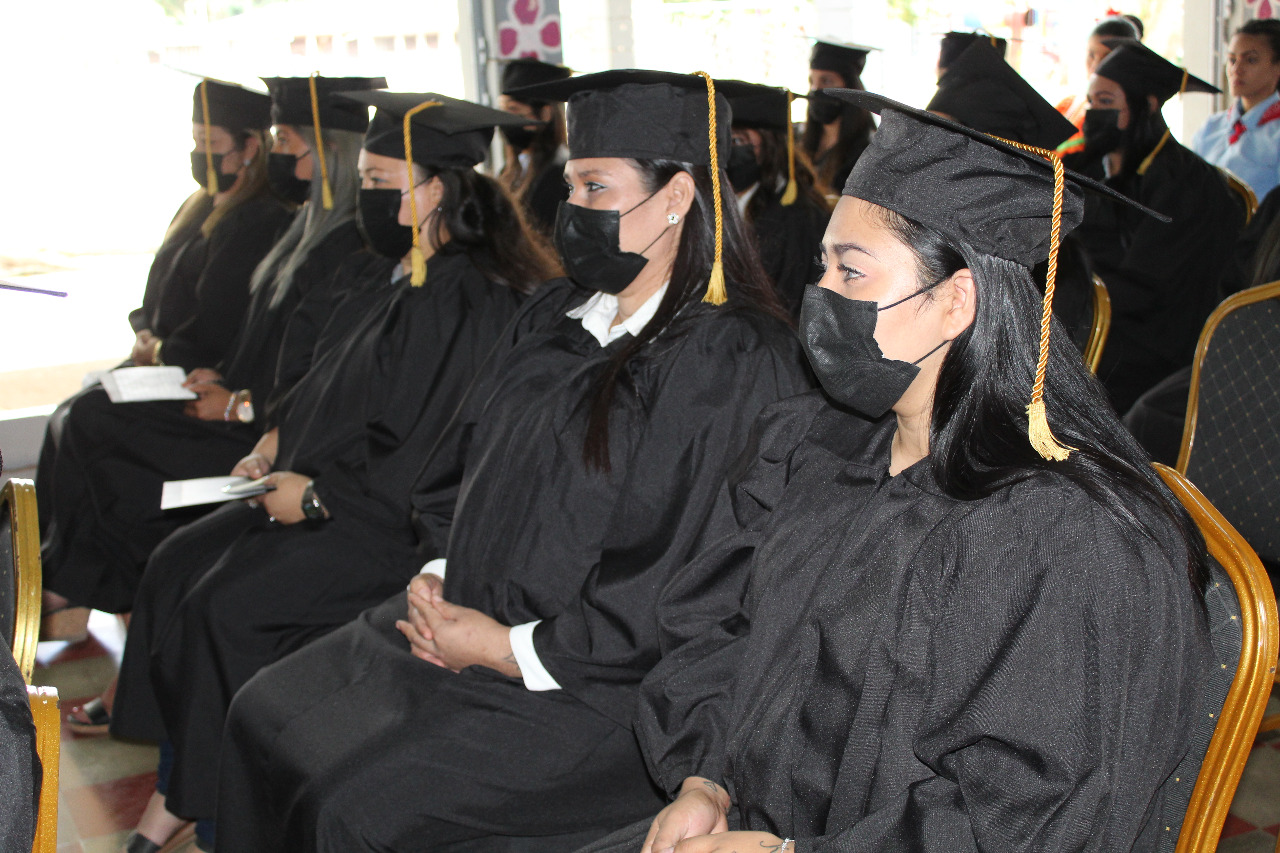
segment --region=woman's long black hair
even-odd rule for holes
[[[1167,127],[1159,108],[1152,110],[1149,100],[1151,93],[1137,90],[1130,86],[1122,85],[1129,112],[1129,124],[1124,133],[1124,141],[1122,147],[1122,166],[1118,178],[1123,181],[1133,177],[1145,159],[1159,143]]]
[[[561,147],[566,144],[567,136],[563,105],[538,101],[524,101],[537,112],[546,109],[550,110],[549,119],[536,130],[528,149],[530,157],[527,167],[522,165],[518,155],[522,152],[514,150],[514,146],[504,140],[504,148],[512,154],[504,163],[497,179],[519,200],[523,201],[532,189],[538,176],[545,168],[554,163]]]
[[[443,187],[440,212],[430,224],[425,236],[437,252],[446,244],[466,251],[474,264],[489,279],[524,293],[532,292],[540,283],[561,274],[558,261],[546,242],[528,225],[519,206],[497,181],[470,168],[440,169],[427,175],[441,179]]]
[[[691,173],[695,186],[693,202],[685,217],[667,288],[652,319],[609,359],[586,393],[588,419],[582,455],[587,466],[601,471],[609,471],[609,413],[618,388],[630,381],[626,369],[632,358],[666,330],[687,305],[703,300],[714,259],[714,219],[713,192],[709,167],[669,160],[631,160],[631,164],[639,171],[646,194],[656,193],[681,171]],[[721,169],[723,246],[723,262],[728,300],[722,308],[760,311],[789,324],[789,317],[761,265],[754,242],[743,223],[726,175]]]
[[[823,126],[806,121],[799,148],[805,153],[814,165],[817,176],[822,184],[832,185],[837,171],[846,163],[856,158],[869,144],[876,125],[872,113],[864,108],[844,102],[841,112],[838,140],[834,146],[820,156],[818,151],[823,135]],[[844,75],[846,88],[861,90],[865,89],[858,75],[854,74],[851,78]],[[833,187],[838,194],[844,187]]]
[[[970,269],[977,287],[975,318],[969,328],[953,340],[941,366],[933,402],[929,453],[933,472],[944,493],[961,500],[979,499],[1044,469],[1072,480],[1120,523],[1155,542],[1175,561],[1185,560],[1188,578],[1194,589],[1201,593],[1207,580],[1204,540],[1187,513],[1161,482],[1148,457],[1117,418],[1101,385],[1085,367],[1078,351],[1056,319],[1052,331],[1044,399],[1052,429],[1059,442],[1074,448],[1066,462],[1046,462],[1028,441],[1026,407],[1030,399],[1039,346],[1042,295],[1025,266],[980,252],[888,210],[882,212],[886,226],[916,254],[921,287],[948,278],[961,269]],[[1152,528],[1150,519],[1166,517],[1181,539],[1182,548],[1170,547],[1166,531]]]

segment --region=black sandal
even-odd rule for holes
[[[66,717],[66,722],[70,730],[80,735],[101,735],[108,734],[111,716],[100,696],[92,699],[81,706],[71,708]],[[77,712],[83,714],[84,720],[80,719],[76,716]],[[144,849],[139,853],[150,853]],[[142,835],[137,837],[146,840]],[[128,853],[135,853],[131,849]]]

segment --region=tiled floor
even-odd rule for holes
[[[63,725],[58,853],[116,853],[135,823],[154,787],[157,751],[153,746],[120,742],[107,737],[78,737]],[[1222,853],[1271,853],[1277,849],[1277,835],[1280,830],[1280,732],[1270,732],[1258,737],[1231,809],[1218,850]],[[57,686],[64,711],[98,694],[107,685],[116,669],[125,633],[116,618],[95,612],[90,623],[92,637],[81,644],[41,643],[35,683]],[[1268,710],[1272,713],[1280,711],[1280,690]],[[184,853],[195,850],[193,841],[176,848]]]

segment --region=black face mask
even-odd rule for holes
[[[823,125],[829,124],[840,118],[842,112],[843,102],[832,96],[825,94],[818,90],[808,93],[807,122]]]
[[[1083,133],[1086,151],[1095,154],[1104,154],[1112,152],[1120,148],[1124,141],[1124,132],[1118,127],[1119,109],[1088,109],[1085,114]]]
[[[643,253],[625,252],[620,249],[620,218],[652,199],[652,195],[622,214],[615,210],[594,210],[562,201],[559,205],[553,238],[566,272],[573,282],[586,290],[617,294],[626,289],[647,265],[648,259]],[[643,251],[647,251],[665,233],[664,229]]]
[[[920,371],[918,364],[945,345],[945,341],[913,363],[884,358],[874,336],[878,313],[906,302],[932,289],[933,285],[881,308],[874,302],[849,299],[829,289],[812,284],[806,287],[799,322],[802,346],[822,387],[831,398],[871,418],[880,418],[903,396]]]
[[[398,220],[403,194],[400,190],[392,188],[378,189],[360,188],[357,197],[357,225],[371,249],[383,256],[400,260],[412,249],[414,228],[400,224]]]
[[[191,156],[192,176],[201,187],[207,188],[207,163],[211,158],[214,171],[217,177],[217,192],[227,192],[237,180],[238,174],[224,174],[221,170],[222,162],[225,155],[219,154],[208,155],[204,152],[198,152],[192,151]]]
[[[500,128],[502,134],[517,152],[524,151],[530,147],[536,134],[536,130],[524,126],[508,127],[505,126]]]
[[[733,144],[731,148],[726,173],[730,183],[735,192],[741,193],[760,181],[761,169],[760,165],[756,159],[753,146],[746,144]]]
[[[270,152],[267,159],[267,179],[269,187],[276,196],[283,201],[294,204],[301,204],[307,201],[310,193],[311,181],[297,178],[295,172],[300,156],[290,154]],[[309,152],[301,156],[310,156]]]

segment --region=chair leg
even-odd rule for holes
[[[56,853],[57,843],[59,784],[60,736],[61,723],[57,691],[52,687],[28,687],[29,700],[37,732],[37,752],[41,761],[43,772],[39,804],[36,838],[32,853]]]

